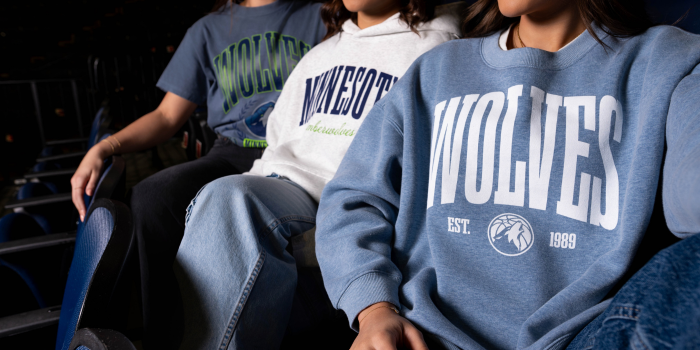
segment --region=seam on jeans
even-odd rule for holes
[[[254,268],[245,286],[245,287],[227,327],[219,349],[224,350],[227,348],[231,340],[233,332],[234,331],[243,309],[248,299],[249,295],[260,272],[264,263],[266,256],[265,250],[262,250]]]
[[[310,217],[301,215],[289,215],[276,219],[270,224],[259,232],[259,235],[264,238],[270,233],[276,229],[283,224],[293,221],[298,221],[303,222],[310,223],[315,225],[316,223],[315,218]]]
[[[640,308],[630,307],[616,306],[618,307],[614,307],[614,309],[620,310],[620,309],[634,312],[634,314],[616,314],[608,316],[606,319],[617,318],[621,318],[632,319],[637,320],[639,316],[638,315],[640,312]]]
[[[193,207],[196,203],[196,201],[198,197],[202,191],[207,185],[206,183],[204,186],[202,186],[195,196],[193,198],[190,203],[186,209],[185,226],[186,228],[192,211]]]

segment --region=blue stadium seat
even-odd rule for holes
[[[132,343],[122,334],[113,330],[101,329],[84,328],[77,331],[70,345],[69,350],[136,350]]]
[[[75,250],[63,299],[56,346],[56,350],[67,350],[76,331],[82,328],[99,328],[118,329],[124,326],[125,316],[124,304],[129,294],[124,290],[128,284],[129,259],[135,248],[135,239],[133,235],[130,210],[123,203],[106,199],[98,199],[88,213],[85,223],[80,227],[76,241]]]

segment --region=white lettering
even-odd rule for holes
[[[579,141],[579,107],[584,107],[584,129],[595,131],[595,96],[576,96],[574,97],[564,97],[564,104],[566,111],[566,134],[564,166],[562,178],[562,185],[560,201],[557,202],[557,213],[580,221],[586,222],[588,217],[588,209],[590,189],[590,174],[581,171],[581,178],[580,182],[578,204],[573,204],[577,161],[578,156],[588,157],[589,153],[589,144]]]
[[[494,204],[501,204],[517,206],[524,206],[525,179],[526,162],[516,161],[515,187],[513,192],[510,191],[511,157],[514,125],[518,107],[518,99],[522,95],[523,85],[517,85],[508,89],[508,108],[503,123],[501,133],[499,163],[498,189],[495,193],[494,200]]]
[[[450,153],[451,133],[451,127],[459,100],[452,99],[448,108],[447,114],[452,113],[450,119],[447,134],[444,143],[444,149],[442,167],[442,181],[441,204],[450,203],[454,203],[459,169],[464,132],[467,118],[472,107],[478,98],[478,95],[467,95],[464,100],[463,104],[456,126],[454,138],[454,144]],[[455,105],[454,110],[451,110],[453,100]],[[449,122],[446,121],[443,126]]]
[[[551,94],[546,94],[547,111],[545,125],[544,143],[542,153],[542,158],[540,158],[540,150],[542,146],[541,106],[545,96],[544,91],[538,88],[533,86],[531,90],[532,104],[532,109],[530,129],[529,168],[529,207],[542,210],[546,210],[550,177],[556,138],[556,128],[559,109],[562,104],[562,96]]]
[[[599,225],[606,229],[611,230],[615,228],[618,222],[619,200],[619,179],[610,148],[610,133],[612,118],[612,113],[615,112],[615,127],[613,139],[619,143],[621,140],[623,117],[621,104],[611,96],[605,96],[601,99],[599,111],[599,145],[604,167],[606,179],[605,214],[602,214],[601,208],[602,192],[602,180],[594,176],[593,183],[590,224]]]
[[[492,92],[482,96],[476,105],[475,110],[471,119],[468,137],[467,160],[465,182],[465,194],[466,198],[470,203],[477,204],[482,204],[487,202],[491,196],[493,184],[494,157],[496,133],[496,129],[505,100],[505,95],[501,92]],[[477,190],[478,153],[479,147],[481,122],[487,107],[491,103],[491,109],[487,118],[484,136],[481,181],[480,190]]]
[[[434,199],[435,185],[437,170],[438,163],[436,155],[436,148],[439,128],[441,117],[447,101],[442,101],[436,105],[434,113],[434,119],[433,132],[431,140],[430,158],[429,167],[429,183],[427,204],[427,208],[429,208],[433,205]]]

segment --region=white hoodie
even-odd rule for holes
[[[362,30],[351,20],[345,22],[340,33],[319,44],[306,54],[289,77],[273,111],[268,120],[267,137],[268,146],[261,159],[257,160],[248,174],[266,176],[274,173],[287,177],[307,190],[315,200],[319,201],[324,186],[332,179],[359,127],[373,105],[386,94],[417,57],[441,43],[459,37],[459,18],[455,15],[460,12],[461,2],[436,7],[436,18],[417,27],[418,35],[396,14],[379,24]]]

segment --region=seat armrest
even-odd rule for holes
[[[89,138],[71,138],[73,139],[56,140],[52,141],[48,141],[46,142],[46,146],[52,146],[68,144],[74,143],[87,142]]]
[[[50,156],[42,157],[36,159],[37,163],[41,162],[54,161],[69,159],[73,158],[84,157],[87,152],[83,151],[78,151],[80,152],[75,152]]]
[[[12,200],[8,202],[5,206],[6,209],[11,209],[20,208],[43,205],[64,202],[70,202],[72,198],[71,193],[60,193],[43,196],[34,197],[18,200]]]
[[[61,305],[30,311],[6,317],[0,318],[0,338],[9,336],[25,332],[58,323],[60,316]]]
[[[76,232],[70,232],[68,233],[63,233],[51,234],[6,242],[0,243],[0,256],[17,252],[38,249],[58,245],[74,243],[76,238]]]
[[[37,179],[46,177],[59,176],[70,175],[74,174],[77,169],[78,168],[72,168],[68,169],[62,169],[46,171],[29,173],[25,174],[24,177],[26,179],[32,179],[37,178]]]

